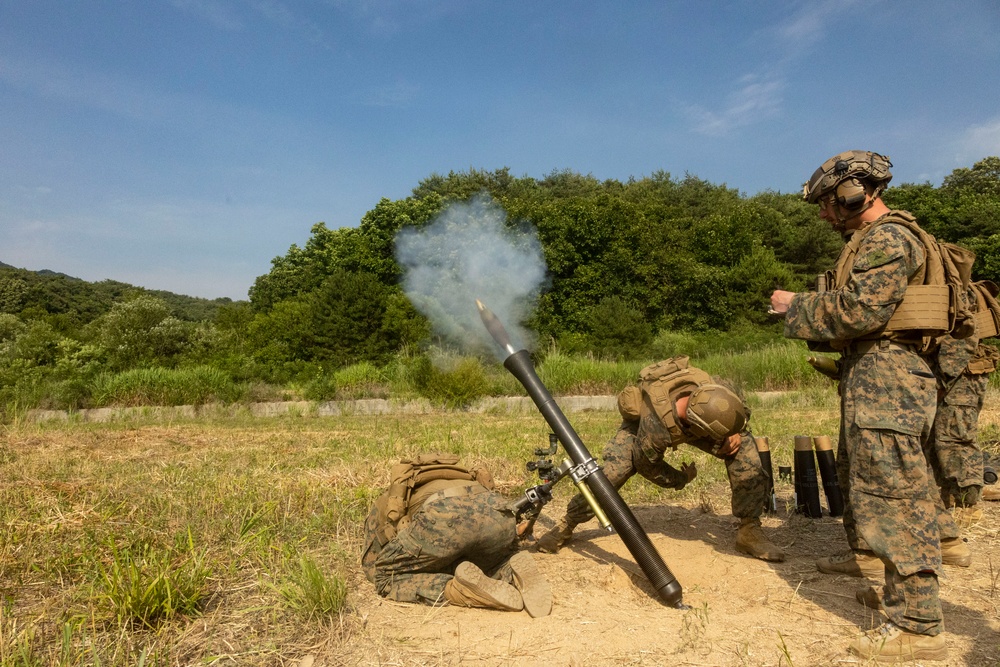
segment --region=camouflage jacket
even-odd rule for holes
[[[891,317],[897,304],[903,299],[910,279],[924,266],[925,254],[922,244],[912,233],[900,224],[887,223],[875,228],[863,238],[846,284],[832,291],[798,293],[793,298],[785,318],[784,333],[786,337],[823,342],[842,342],[863,337],[884,327]]]

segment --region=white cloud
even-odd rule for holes
[[[755,75],[748,75],[739,80],[739,87],[728,96],[726,106],[720,110],[715,111],[696,106],[689,106],[688,111],[694,120],[694,131],[710,136],[723,136],[737,128],[755,124],[767,118],[774,117],[780,113],[784,83],[781,79],[761,79]]]
[[[177,8],[195,15],[222,30],[233,32],[243,30],[243,23],[233,11],[231,4],[215,0],[172,0],[172,4]]]
[[[956,164],[963,166],[969,166],[982,159],[989,156],[1000,156],[1000,116],[982,124],[969,127],[957,143],[957,153],[955,157]]]
[[[812,1],[803,3],[787,20],[776,27],[777,37],[780,44],[789,49],[797,47],[808,47],[816,43],[826,36],[829,30],[828,25],[830,18],[850,10],[859,3],[855,0],[825,0],[821,2]]]
[[[96,71],[90,71],[71,65],[35,60],[15,59],[0,57],[0,80],[35,94],[114,113],[128,118],[150,120],[169,120],[175,117],[179,109],[191,109],[191,117],[205,117],[210,112],[200,100],[192,97],[162,92],[125,79],[115,78]]]

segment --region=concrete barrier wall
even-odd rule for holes
[[[73,411],[51,410],[29,410],[25,417],[33,422],[62,421],[103,422],[141,418],[158,420],[245,416],[264,417],[281,417],[290,416],[313,417],[348,415],[407,414],[431,414],[448,410],[433,407],[427,399],[404,401],[380,399],[363,399],[351,401],[330,401],[326,402],[294,401],[226,405],[212,404],[197,406],[150,406],[126,408],[99,408]],[[480,400],[465,410],[472,413],[509,413],[532,412],[536,410],[529,397],[491,397]],[[609,411],[617,409],[615,396],[569,396],[555,399],[565,413],[587,411]]]

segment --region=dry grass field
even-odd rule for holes
[[[738,555],[733,546],[735,527],[723,465],[693,449],[680,449],[671,460],[696,460],[700,476],[682,492],[663,491],[636,479],[622,493],[682,586],[689,609],[675,610],[660,604],[619,538],[587,525],[561,554],[536,556],[553,586],[553,615],[532,620],[527,614],[399,604],[377,598],[359,568],[362,520],[385,483],[391,463],[412,452],[446,450],[492,468],[501,490],[512,496],[534,482],[524,465],[547,440],[548,427],[537,413],[441,413],[436,414],[79,423],[18,423],[0,428],[0,666],[41,665],[548,665],[856,665],[844,648],[855,634],[880,620],[854,601],[854,592],[864,580],[819,574],[813,565],[816,557],[844,550],[846,542],[838,518],[810,519],[790,513],[792,485],[778,481],[779,512],[765,519],[765,526],[790,557],[783,563],[766,563]],[[966,534],[976,558],[971,568],[946,568],[942,586],[951,659],[938,665],[1000,665],[1000,503],[985,503],[984,518]],[[836,435],[836,399],[832,391],[754,399],[754,432],[770,437],[776,465],[791,465],[793,435]],[[569,413],[568,418],[596,456],[618,423],[612,412]],[[1000,428],[1000,397],[991,394],[980,423],[986,436]],[[571,487],[564,483],[539,522],[542,531],[566,504]]]

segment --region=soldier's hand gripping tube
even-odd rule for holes
[[[844,502],[837,475],[836,462],[831,440],[829,436],[815,436],[813,440],[816,452],[817,462],[830,513],[832,517],[842,516],[844,511]]]
[[[775,513],[777,510],[776,496],[774,490],[774,479],[771,455],[769,448],[769,441],[767,437],[755,437],[754,439],[762,467],[766,474],[768,482],[767,495],[767,499],[765,503],[764,511],[768,513]]]
[[[815,458],[810,436],[794,436],[794,482],[796,497],[796,511],[814,518],[822,518],[822,509],[820,502]]]
[[[597,468],[584,481],[631,553],[663,601],[674,607],[683,607],[682,588],[668,568],[631,511],[601,469]],[[537,375],[526,350],[515,351],[501,322],[480,300],[476,301],[482,321],[494,340],[507,355],[502,364],[523,386],[575,465],[584,465],[593,458]]]

